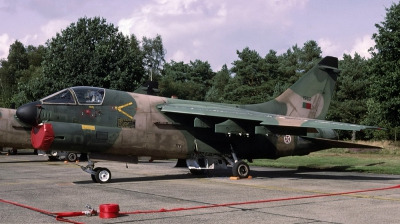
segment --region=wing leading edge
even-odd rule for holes
[[[235,107],[231,107],[222,105],[218,107],[214,105],[213,106],[189,104],[165,104],[158,107],[163,112],[184,114],[211,117],[217,117],[229,119],[234,119],[252,121],[259,121],[261,126],[269,126],[295,128],[325,129],[329,129],[359,131],[366,129],[382,129],[378,127],[346,123],[345,123],[322,120],[285,116],[281,115],[258,112]]]

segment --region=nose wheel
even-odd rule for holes
[[[111,179],[111,171],[106,168],[98,167],[93,170],[95,173],[96,174],[91,174],[91,177],[94,182],[102,184],[102,183],[106,183],[110,181]]]
[[[95,174],[91,174],[91,179],[94,181],[92,182],[98,183],[96,179],[96,175],[95,175],[97,171],[99,168],[95,168],[93,169],[94,173]]]
[[[90,160],[89,155],[88,153],[87,155],[88,165],[86,166],[82,166],[78,164],[74,164],[80,166],[81,169],[85,172],[89,173],[93,182],[102,184],[104,183],[108,183],[111,179],[111,173],[109,169],[101,167],[98,167],[94,168],[94,162]]]

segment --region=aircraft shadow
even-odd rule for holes
[[[353,171],[346,170],[352,166],[338,166],[327,169],[314,169],[306,167],[299,167],[296,169],[268,170],[264,171],[256,170],[251,170],[250,175],[254,178],[268,178],[273,179],[282,178],[305,179],[310,179],[347,180],[400,180],[400,178],[396,176],[377,176],[374,174],[365,175],[365,173],[362,175],[357,173]],[[180,174],[162,175],[141,177],[121,178],[113,178],[110,183],[138,182],[165,180],[193,179],[198,178],[228,178],[233,175],[231,169],[227,169],[225,170],[211,170],[201,175],[194,175],[189,172],[185,174]],[[79,181],[73,183],[77,184],[93,184],[94,181],[89,180],[85,181]],[[328,173],[331,171],[335,172],[334,174]],[[348,175],[345,173],[350,173],[351,171],[352,175]]]
[[[109,182],[111,183],[115,183],[134,182],[143,182],[150,181],[169,180],[189,179],[204,177],[204,175],[191,175],[190,173],[188,174],[175,174],[167,175],[151,176],[141,177],[121,178],[114,178]],[[75,184],[93,184],[93,181],[89,180],[85,181],[80,181],[72,182]]]
[[[0,164],[13,164],[28,163],[42,163],[47,161],[45,160],[36,160],[32,161],[28,160],[30,161],[0,161]]]
[[[252,170],[250,174],[254,177],[277,178],[284,178],[307,179],[318,179],[341,180],[400,180],[400,178],[396,176],[378,176],[375,174],[370,174],[366,175],[366,173],[361,174],[357,172],[346,170],[352,166],[338,166],[325,169],[314,169],[307,167],[299,167],[295,170],[282,170],[264,171]],[[353,173],[350,175],[345,173]],[[328,172],[335,172],[335,174],[331,173]]]
[[[326,179],[349,180],[395,180],[400,179],[400,177],[396,176],[376,176],[375,174],[371,174],[365,175],[366,173],[363,174],[352,171],[346,170],[353,166],[337,166],[326,169],[314,169],[307,167],[302,167],[302,166],[295,169],[269,170],[262,171],[252,169],[250,175],[254,178],[260,177],[263,178],[272,178],[270,179],[279,178],[284,178],[307,179]],[[204,177],[211,178],[221,178],[228,177],[232,176],[231,168],[226,170],[212,170],[207,173]],[[348,175],[345,173],[350,173],[351,171],[352,175]],[[335,172],[334,174],[328,172]]]
[[[19,152],[15,155],[10,155],[12,154],[8,155],[7,154],[7,152],[1,152],[0,155],[9,156],[13,156],[24,155],[29,155],[36,156],[38,155],[32,152]]]

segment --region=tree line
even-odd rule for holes
[[[272,49],[263,57],[258,52],[247,47],[242,50],[237,50],[237,60],[233,61],[230,69],[226,64],[218,71],[213,71],[208,61],[195,60],[188,63],[172,61],[165,62],[165,51],[160,34],[153,38],[144,37],[140,40],[133,34],[129,36],[124,35],[112,24],[107,23],[105,19],[98,17],[90,18],[84,17],[71,24],[46,42],[44,46],[25,46],[18,40],[11,44],[8,57],[0,60],[0,107],[14,108],[28,102],[34,101],[60,90],[72,86],[95,86],[126,91],[133,91],[150,78],[159,82],[160,95],[168,97],[175,95],[182,99],[226,103],[247,104],[264,102],[278,96],[322,59],[322,52],[316,41],[310,40],[300,46],[296,44],[280,55]],[[334,121],[381,126],[389,131],[357,132],[357,139],[394,139],[396,127],[400,126],[400,96],[399,92],[400,78],[400,38],[398,18],[400,18],[400,4],[392,3],[391,7],[386,9],[385,20],[375,25],[378,32],[371,35],[376,44],[370,50],[371,58],[367,59],[356,53],[354,55],[344,54],[339,63],[340,74],[327,118]],[[351,139],[351,133],[343,131],[339,133],[341,139]]]

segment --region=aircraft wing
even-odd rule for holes
[[[224,106],[224,105],[219,106],[213,105],[213,106],[190,104],[167,104],[158,106],[162,112],[176,113],[209,117],[217,117],[231,119],[235,119],[253,121],[259,121],[261,126],[273,126],[297,128],[305,128],[347,130],[353,130],[358,131],[366,129],[380,129],[379,127],[362,125],[321,120],[297,117],[285,116],[281,115],[258,112],[235,107]]]
[[[301,136],[302,139],[305,139],[309,141],[319,145],[322,146],[324,145],[327,148],[365,148],[378,149],[382,149],[382,147],[378,146],[369,145],[357,143],[347,142],[342,141],[334,140],[319,138],[315,138],[311,137]]]

